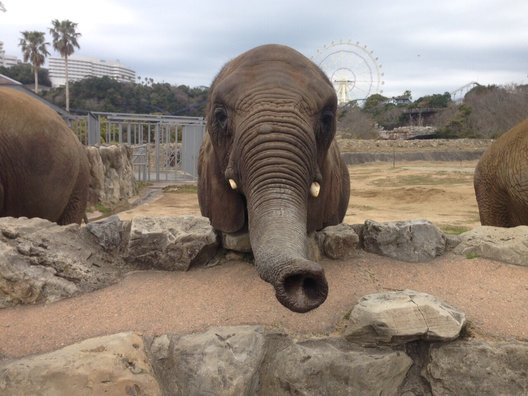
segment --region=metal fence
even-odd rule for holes
[[[176,181],[195,180],[197,176],[197,166],[199,150],[205,133],[205,121],[203,117],[185,117],[97,112],[92,112],[85,116],[72,118],[67,121],[83,143],[88,145],[111,144],[129,144],[133,149],[132,158],[136,179],[143,181]]]

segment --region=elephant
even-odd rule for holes
[[[73,223],[81,223],[86,210],[90,176],[89,164],[85,150],[75,135],[58,114],[45,104],[25,93],[9,87],[0,87],[0,217],[39,217],[63,225]]]
[[[223,67],[211,85],[206,112],[206,134],[199,153],[198,172],[198,198],[202,215],[209,218],[214,229],[227,233],[248,232],[258,274],[265,281],[272,284],[279,302],[292,311],[302,313],[312,310],[324,302],[329,291],[323,268],[309,257],[308,233],[341,222],[346,214],[350,191],[349,171],[342,160],[335,140],[337,101],[335,90],[328,78],[317,65],[294,49],[285,46],[271,44],[254,48],[238,56]]]
[[[474,187],[479,210],[481,224],[499,227],[514,227],[520,225],[528,225],[528,119],[525,119],[492,143],[481,157],[476,167],[474,177]]]

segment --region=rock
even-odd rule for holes
[[[227,233],[221,232],[222,246],[226,249],[244,253],[252,252],[252,250],[248,232]]]
[[[470,254],[476,256],[518,265],[528,266],[528,226],[520,226],[511,228],[507,228],[486,226],[481,226],[460,235],[462,242],[454,249],[454,253],[466,256]]]
[[[265,337],[261,328],[253,326],[211,328],[204,333],[170,337],[170,342],[165,338],[158,337],[152,342],[151,351],[155,370],[161,383],[170,395],[254,395],[258,382],[257,372],[265,351]]]
[[[412,364],[412,360],[403,351],[394,351],[387,348],[368,349],[350,345],[342,341],[326,339],[292,343],[280,347],[269,363],[264,365],[259,394],[266,395],[398,395],[398,391],[405,379],[407,373]]]
[[[111,145],[98,147],[92,146],[86,147],[87,156],[90,164],[90,176],[89,205],[94,205],[100,203],[106,206],[114,207],[119,203],[127,200],[138,193],[131,160],[132,152],[131,147],[124,145]]]
[[[216,253],[218,246],[217,236],[207,218],[194,216],[178,216],[174,217],[144,217],[134,218],[131,223],[131,229],[127,247],[126,261],[143,269],[188,270],[191,265],[199,265],[206,264]]]
[[[462,241],[462,239],[460,235],[454,235],[444,234],[446,238],[446,252],[449,251],[453,251]]]
[[[422,262],[431,260],[438,256],[442,255],[446,249],[446,237],[437,227],[427,220],[420,220],[379,223],[371,220],[367,220],[363,229],[363,244],[366,251],[390,257],[399,260],[410,262]]]
[[[86,231],[75,224],[63,226],[38,218],[29,219],[4,217],[0,219],[0,308],[21,304],[30,304],[54,301],[84,292],[92,291],[111,284],[120,278],[126,267],[122,259],[105,253],[99,245],[89,237]]]
[[[436,340],[449,341],[457,338],[466,322],[464,313],[430,295],[409,290],[371,294],[361,298],[352,311],[344,335],[349,341],[369,344],[380,343],[401,344],[420,339],[431,341]]]
[[[328,257],[334,259],[343,259],[358,256],[359,252],[358,253],[359,238],[351,225],[343,224],[338,224],[338,225],[326,227],[318,233],[318,238],[321,251]]]
[[[465,341],[460,340],[452,343],[431,346],[429,362],[422,374],[429,382],[434,395],[524,395],[528,394],[528,378],[527,374],[528,360],[528,342],[487,342],[469,340]]]
[[[122,333],[114,335],[90,339],[47,354],[29,357],[10,362],[0,362],[0,393],[4,395],[54,395],[58,396],[83,395],[161,395],[162,393],[146,355],[142,338],[135,333]]]
[[[130,221],[122,221],[116,214],[103,220],[87,224],[86,229],[95,236],[100,246],[102,246],[105,251],[121,251],[125,246],[128,241],[131,226]]]

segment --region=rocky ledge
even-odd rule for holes
[[[124,222],[115,215],[101,221],[90,223],[85,228],[77,225],[59,226],[44,219],[0,218],[0,308],[18,305],[50,302],[99,289],[116,282],[129,271],[150,269],[176,271],[185,271],[196,265],[215,265],[231,256],[224,253],[229,250],[246,254],[252,251],[247,234],[229,234],[219,235],[212,229],[207,218],[192,216],[137,218]],[[512,264],[528,266],[528,226],[506,229],[497,229],[493,227],[479,227],[459,236],[447,236],[429,221],[420,220],[380,223],[368,220],[363,224],[330,226],[310,236],[310,251],[313,259],[318,260],[322,256],[332,259],[346,259],[360,255],[363,250],[407,262],[426,262],[449,251],[469,257],[484,257]]]

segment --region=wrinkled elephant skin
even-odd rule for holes
[[[501,227],[514,227],[520,225],[528,225],[528,118],[498,138],[486,151],[482,156],[477,165],[474,178],[474,186],[482,225]]]
[[[209,218],[214,228],[227,233],[248,229],[257,269],[260,277],[274,286],[277,298],[285,306],[294,312],[306,312],[319,306],[327,297],[328,287],[322,266],[308,259],[307,233],[331,225],[339,224],[345,215],[349,197],[349,177],[347,168],[341,159],[335,139],[337,100],[333,86],[321,70],[311,61],[293,49],[278,45],[266,45],[248,51],[226,64],[215,79],[210,89],[207,113],[207,134],[200,151],[198,194],[202,214]]]
[[[15,217],[39,217],[61,224],[80,223],[85,213],[89,183],[89,166],[85,151],[77,138],[55,111],[27,94],[8,87],[0,87],[0,217],[10,216]]]

